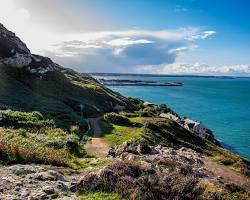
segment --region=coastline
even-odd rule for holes
[[[183,82],[184,87],[155,87],[152,89],[151,87],[127,86],[107,86],[111,89],[128,97],[135,97],[158,104],[165,103],[183,116],[189,116],[197,120],[202,120],[208,127],[212,128],[217,139],[226,145],[226,149],[232,150],[248,160],[250,159],[250,154],[248,148],[249,144],[248,140],[242,140],[242,138],[247,138],[250,128],[249,124],[247,122],[250,117],[246,114],[248,110],[246,99],[250,98],[247,92],[250,84],[249,79],[243,79],[205,78],[186,77],[184,78],[177,77],[165,78],[137,76],[130,77],[121,75],[118,77],[105,77],[112,79],[128,79],[144,81],[177,82]],[[238,118],[243,118],[246,120],[238,122]],[[243,99],[242,93],[246,94]],[[230,110],[233,112],[228,112]]]

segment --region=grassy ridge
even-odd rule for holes
[[[32,111],[36,110],[47,116],[52,117],[57,125],[62,126],[68,126],[72,124],[79,123],[84,124],[80,117],[80,104],[84,104],[83,115],[87,117],[92,116],[109,111],[111,111],[116,104],[122,105],[130,109],[132,109],[136,106],[126,98],[104,87],[88,75],[78,73],[70,69],[60,68],[57,71],[49,72],[42,77],[33,75],[28,71],[23,71],[25,70],[4,66],[0,66],[0,105],[6,105],[12,107],[13,109],[25,111]]]

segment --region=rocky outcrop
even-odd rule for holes
[[[40,76],[52,71],[56,70],[59,66],[56,64],[50,59],[49,58],[37,55],[31,54],[30,50],[27,48],[26,44],[21,41],[14,33],[8,30],[1,24],[0,25],[0,64],[7,65],[7,66],[19,68],[28,70],[29,71],[33,74],[39,75]]]
[[[11,57],[17,54],[28,55],[30,54],[30,50],[27,48],[26,44],[21,41],[14,33],[8,30],[0,23],[0,58],[4,58]]]
[[[7,200],[11,199],[22,200],[28,199],[37,200],[41,199],[64,198],[62,194],[69,191],[70,185],[70,181],[62,174],[56,171],[47,169],[41,166],[35,165],[14,165],[12,166],[0,167],[0,200]],[[74,199],[73,195],[70,199]]]
[[[109,155],[115,158],[118,158],[125,161],[136,161],[145,163],[148,165],[153,165],[157,164],[159,168],[162,165],[159,163],[168,163],[175,166],[176,168],[180,168],[184,166],[191,167],[195,174],[199,177],[203,177],[207,176],[207,174],[203,167],[203,162],[201,158],[201,154],[194,151],[194,150],[183,147],[177,150],[168,147],[164,147],[160,145],[155,147],[144,144],[135,144],[131,142],[127,142],[115,147],[110,150]],[[164,168],[160,170],[166,170]]]

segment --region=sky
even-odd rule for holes
[[[72,68],[80,72],[110,72],[133,73],[168,74],[240,75],[250,76],[250,1],[246,0],[141,0],[24,0],[1,0],[0,15],[0,22],[7,28],[16,33],[28,46],[33,53],[48,56],[62,66]]]

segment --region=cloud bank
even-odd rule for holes
[[[189,75],[193,74],[194,75],[216,75],[223,76],[223,75],[227,76],[231,76],[235,75],[240,76],[250,76],[250,65],[246,64],[236,65],[232,65],[216,67],[211,66],[204,64],[196,63],[192,64],[188,63],[173,63],[175,64],[171,64],[156,66],[145,66],[141,67],[136,70],[137,72],[146,73],[168,74],[174,74],[178,75],[183,74]]]
[[[52,57],[55,61],[63,65],[71,67],[84,72],[130,72],[142,66],[150,65],[157,66],[165,64],[171,64],[175,62],[177,56],[192,50],[198,47],[195,43],[196,40],[205,39],[216,33],[213,31],[202,31],[196,28],[181,28],[183,29],[155,31],[139,30],[112,31],[106,32],[96,32],[71,35],[61,38],[61,42],[52,45],[50,50],[44,50],[43,53],[48,56]]]

